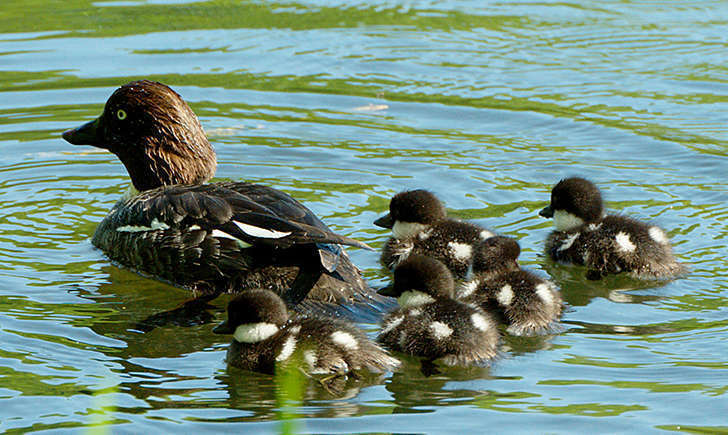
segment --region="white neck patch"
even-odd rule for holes
[[[553,215],[554,225],[558,231],[566,231],[573,228],[583,225],[584,221],[580,218],[569,212],[562,210],[556,210]]]
[[[403,292],[398,298],[398,304],[403,308],[423,305],[429,303],[433,302],[436,300],[429,295],[420,291],[414,290]]]
[[[397,239],[409,239],[426,230],[429,226],[419,223],[405,222],[397,220],[394,224],[392,228],[392,232],[393,236]]]
[[[236,341],[244,343],[255,343],[260,342],[269,338],[278,332],[279,328],[274,324],[259,322],[261,323],[246,324],[242,324],[237,327],[233,336]]]

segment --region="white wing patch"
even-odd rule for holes
[[[436,321],[430,324],[430,328],[434,337],[439,340],[449,337],[454,331],[446,324],[442,322]]]
[[[305,363],[309,366],[309,369],[313,369],[316,365],[317,361],[317,356],[315,351],[310,349],[303,351],[303,359]]]
[[[232,222],[245,233],[253,237],[262,238],[276,239],[285,237],[291,234],[291,232],[284,232],[278,231],[262,228],[247,224],[242,223],[237,221]]]
[[[636,247],[632,242],[628,233],[622,232],[618,232],[615,238],[617,244],[617,248],[619,251],[627,253],[635,251]]]
[[[150,227],[144,226],[128,225],[117,227],[115,231],[122,232],[145,232],[150,231],[165,230],[171,228],[165,223],[160,221],[156,218],[154,218],[151,223]]]
[[[455,242],[449,242],[447,246],[450,250],[455,258],[459,260],[467,260],[471,258],[472,252],[472,246],[468,244]]]
[[[236,329],[233,336],[236,341],[243,343],[257,343],[269,338],[278,332],[278,327],[274,324],[260,322],[262,323],[243,324],[239,325]]]
[[[212,236],[216,238],[224,238],[233,240],[242,248],[247,248],[252,246],[252,245],[246,242],[223,231],[217,229],[213,229],[211,233]]]
[[[418,238],[422,241],[427,240],[432,234],[433,230],[434,229],[430,227],[423,230],[418,234]]]
[[[279,362],[286,360],[292,355],[295,350],[297,342],[295,335],[289,335],[283,345],[279,355],[274,359]]]
[[[670,242],[664,231],[659,228],[655,226],[653,226],[648,229],[649,236],[655,241],[660,244],[666,245]]]
[[[359,348],[359,344],[355,337],[351,334],[347,332],[343,331],[334,331],[331,335],[333,342],[346,349],[351,350],[355,350]]]
[[[477,289],[479,285],[479,279],[474,279],[464,283],[460,287],[460,292],[459,290],[460,297],[467,297],[473,294]]]
[[[403,316],[399,316],[392,319],[384,325],[383,330],[382,328],[381,334],[383,334],[389,332],[400,325],[404,319],[404,317]]]
[[[539,283],[535,288],[535,292],[540,299],[547,305],[552,305],[554,302],[554,296],[549,286],[544,283]]]
[[[578,232],[571,235],[564,240],[563,240],[561,244],[557,250],[558,252],[563,251],[570,248],[572,245],[580,235]]]
[[[419,308],[414,308],[410,310],[408,312],[409,316],[416,317],[422,314],[422,310]]]
[[[512,288],[508,283],[499,290],[496,296],[498,303],[504,306],[509,306],[512,302],[514,295]]]
[[[482,331],[486,331],[492,328],[493,324],[480,313],[473,313],[471,316],[471,320],[475,328]]]

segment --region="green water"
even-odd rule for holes
[[[728,432],[728,278],[728,190],[725,185],[728,171],[728,3],[721,1],[406,1],[315,0],[297,3],[252,1],[76,1],[4,0],[0,8],[0,432],[105,430],[113,432],[274,432],[288,430],[317,433],[426,432],[430,433],[495,432]],[[114,266],[89,243],[96,225],[128,186],[126,171],[113,155],[88,147],[72,147],[59,134],[99,114],[107,97],[120,85],[140,77],[166,82],[192,104],[219,155],[218,179],[246,180],[281,188],[305,203],[337,231],[380,248],[388,235],[372,225],[396,191],[425,187],[440,195],[452,214],[517,238],[522,246],[521,264],[557,282],[568,305],[560,334],[529,338],[504,336],[500,358],[489,368],[454,368],[426,378],[411,359],[403,371],[350,383],[338,396],[305,382],[300,401],[279,388],[289,382],[225,367],[226,339],[211,332],[228,299],[216,299],[210,318],[191,326],[166,326],[144,334],[133,329],[137,321],[186,300],[187,293]],[[550,223],[537,216],[555,182],[568,175],[588,176],[602,188],[610,209],[659,224],[668,231],[679,257],[692,271],[680,280],[655,285],[614,276],[599,283],[585,280],[582,271],[551,264],[541,254]],[[351,249],[349,254],[375,288],[389,282],[374,253]],[[361,323],[374,337],[378,325]]]

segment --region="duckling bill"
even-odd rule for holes
[[[136,271],[193,291],[196,297],[211,297],[224,292],[234,293],[251,288],[268,287],[281,295],[291,306],[305,299],[340,304],[371,300],[375,295],[339,244],[371,249],[363,243],[334,233],[306,207],[287,194],[270,187],[242,182],[208,183],[216,171],[216,156],[195,114],[180,96],[164,84],[141,79],[121,86],[110,96],[101,115],[96,119],[63,133],[63,138],[73,145],[89,145],[108,150],[117,156],[126,168],[137,194],[119,201],[96,229],[92,242],[113,260]]]

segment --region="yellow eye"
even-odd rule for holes
[[[119,109],[116,113],[116,115],[119,120],[123,120],[127,118],[127,114],[123,109]]]

